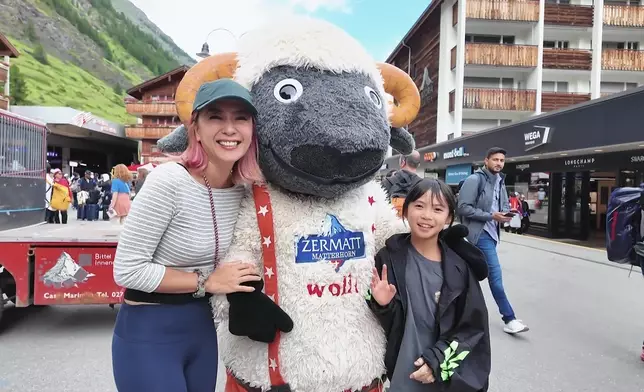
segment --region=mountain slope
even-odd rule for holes
[[[133,120],[125,113],[122,91],[134,85],[187,63],[194,64],[193,60],[179,48],[137,8],[126,0],[120,0],[118,12],[113,6],[111,0],[0,0],[0,29],[24,54],[12,62],[20,68],[21,77],[29,90],[24,102],[14,102],[14,104],[53,105],[70,106],[80,110],[88,110],[112,120],[121,122]],[[38,85],[44,75],[49,75],[48,83]]]

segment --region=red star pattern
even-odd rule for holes
[[[374,197],[373,196],[369,196],[368,199],[369,202],[371,206],[375,203]]]

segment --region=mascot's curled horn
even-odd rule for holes
[[[240,39],[238,52],[211,56],[196,65],[186,74],[176,94],[178,112],[184,124],[188,123],[195,95],[201,83],[219,78],[233,78],[249,89],[258,112],[256,126],[259,148],[259,161],[267,183],[253,187],[243,201],[233,240],[226,261],[241,260],[257,264],[263,273],[263,291],[212,298],[220,341],[221,357],[229,372],[226,391],[287,391],[312,392],[379,391],[384,373],[385,335],[366,302],[376,252],[388,237],[405,229],[374,177],[382,165],[390,144],[401,153],[410,153],[414,147],[413,138],[402,127],[414,120],[420,105],[418,89],[407,73],[389,64],[377,64],[354,38],[330,23],[308,18],[293,18],[246,34]],[[158,143],[163,152],[180,152],[186,148],[186,129],[180,127]],[[384,93],[390,93],[398,104],[394,106]]]

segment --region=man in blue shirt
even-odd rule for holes
[[[488,265],[488,282],[492,293],[501,313],[505,332],[512,334],[529,331],[528,327],[516,318],[514,311],[506,295],[502,280],[502,273],[496,248],[500,238],[500,225],[511,220],[511,216],[506,216],[510,209],[507,191],[505,185],[505,176],[502,172],[505,161],[506,151],[501,148],[495,147],[488,150],[485,160],[485,166],[468,177],[464,182],[460,190],[458,200],[458,215],[462,217],[463,223],[469,228],[468,241],[476,246],[485,254]]]

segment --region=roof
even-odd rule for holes
[[[186,73],[191,67],[187,65],[183,65],[179,67],[154,78],[146,81],[127,90],[127,94],[131,95],[133,97],[138,99],[142,99],[143,93],[151,88],[164,83],[166,79],[171,77],[182,73]]]
[[[390,64],[398,54],[404,45],[404,43],[414,35],[422,25],[429,17],[435,9],[439,7],[443,2],[445,0],[432,0],[428,6],[423,12],[407,33],[403,38],[400,43],[396,46],[385,62]]]
[[[0,56],[7,56],[15,58],[19,56],[20,52],[11,44],[7,37],[0,33]]]

